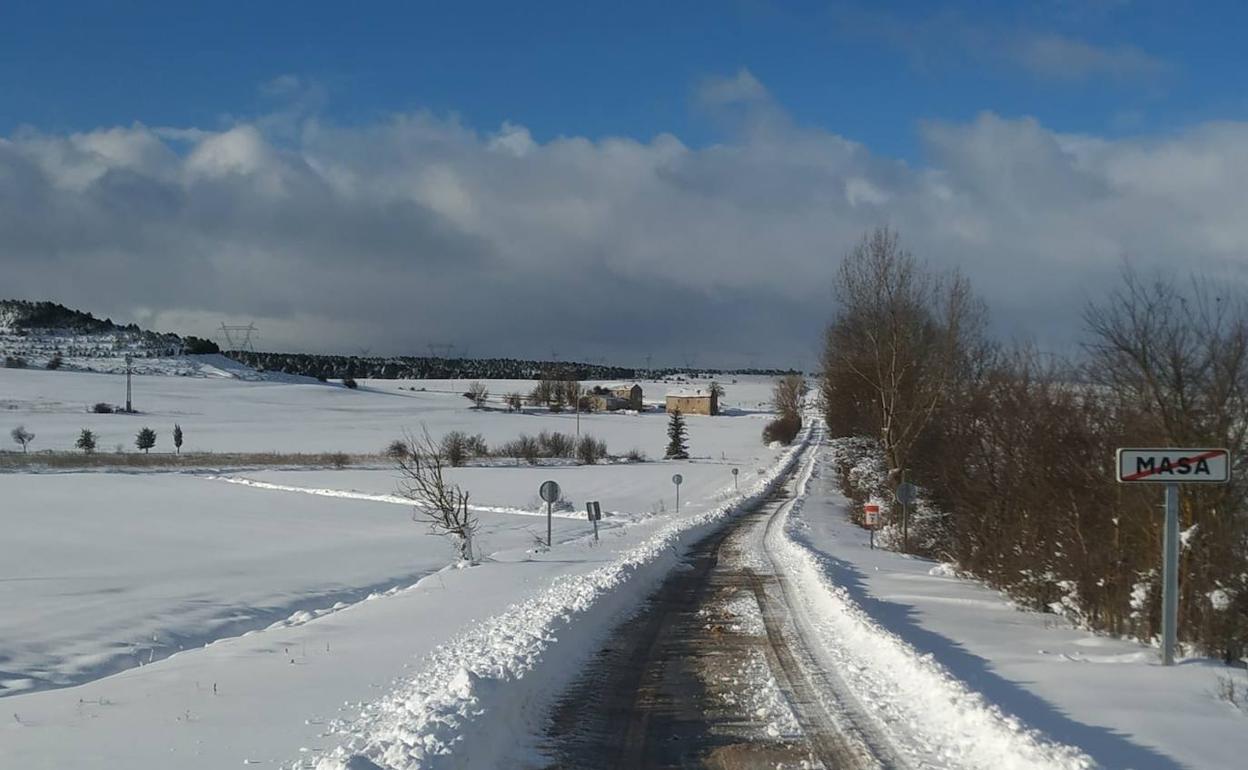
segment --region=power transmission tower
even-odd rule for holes
[[[449,359],[456,346],[448,343],[428,343],[428,347],[431,357],[436,358]]]
[[[223,322],[219,328],[225,339],[227,350],[234,350],[256,352],[253,343],[253,338],[259,338],[259,331],[254,322],[246,325],[227,324]]]
[[[653,380],[653,374],[652,361],[653,357],[652,354],[648,354],[645,356],[646,366],[646,379]]]

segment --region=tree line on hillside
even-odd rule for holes
[[[116,324],[110,318],[98,319],[92,314],[67,307],[61,304],[47,301],[0,300],[0,317],[16,337],[28,337],[44,332],[56,332],[87,336],[112,334],[124,336],[142,342],[148,351],[150,357],[190,354],[219,353],[220,349],[215,342],[193,336],[182,337],[172,333],[160,333],[142,329],[136,323]],[[84,349],[80,350],[71,345],[64,352],[69,355],[97,355],[99,351]],[[21,366],[11,365],[10,368],[25,368]]]
[[[897,233],[882,229],[871,233],[845,257],[835,281],[839,311],[826,331],[822,391],[826,422],[835,435],[871,437],[884,460],[891,489],[904,479],[921,485],[934,513],[913,521],[910,550],[952,562],[1037,609],[1060,608],[1095,629],[1150,639],[1160,634],[1162,520],[1159,488],[1116,484],[1113,452],[1119,446],[1215,446],[1228,448],[1241,469],[1248,449],[1248,308],[1243,295],[1201,279],[1147,278],[1125,266],[1119,287],[1086,308],[1081,352],[1066,358],[1047,354],[1028,344],[1005,345],[988,337],[986,309],[963,275],[929,270],[901,246]],[[1233,660],[1243,657],[1248,639],[1248,479],[1237,473],[1226,486],[1183,486],[1181,497],[1180,631],[1182,638],[1204,652]],[[848,493],[860,493],[845,475]]]
[[[413,356],[350,356],[303,353],[276,353],[245,351],[225,351],[225,355],[258,371],[272,371],[314,377],[324,380],[354,378],[387,379],[494,379],[630,380],[645,376],[653,379],[690,373],[685,370],[673,369],[640,370],[635,368],[572,362],[563,363],[511,358],[452,358]],[[791,370],[753,369],[717,370],[698,370],[698,374],[764,375],[773,376],[795,373]]]

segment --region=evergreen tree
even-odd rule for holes
[[[686,437],[687,432],[685,422],[680,410],[676,409],[670,414],[667,432],[669,442],[665,454],[665,459],[689,459]]]
[[[86,454],[92,454],[96,448],[96,437],[93,431],[83,428],[75,444],[75,447],[81,450]]]
[[[136,437],[136,444],[137,448],[144,450],[145,454],[149,452],[150,448],[154,447],[156,442],[156,433],[148,427],[143,427]]]
[[[173,442],[175,446],[175,450],[177,454],[180,454],[180,450],[183,444],[183,432],[179,424],[175,424],[173,428]]]

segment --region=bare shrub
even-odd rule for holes
[[[630,450],[625,456],[625,459],[629,462],[634,463],[647,462],[649,457],[640,449],[635,448]]]
[[[517,439],[507,442],[499,448],[498,454],[515,459],[518,463],[522,460],[530,464],[536,464],[541,456],[541,447],[536,438],[522,433]]]
[[[117,408],[110,404],[104,402],[100,402],[93,405],[91,412],[98,414],[113,414]]]
[[[476,458],[485,458],[490,456],[490,450],[482,434],[475,434],[467,438],[467,449],[471,457]]]
[[[426,520],[434,533],[449,537],[454,541],[461,561],[474,562],[472,539],[478,527],[478,521],[468,508],[469,493],[446,479],[444,473],[445,467],[441,445],[435,444],[426,429],[420,438],[407,437],[407,443],[413,449],[408,455],[396,461],[402,477],[398,489],[398,494],[412,501],[414,505],[413,520]]]
[[[472,401],[475,409],[481,409],[487,400],[489,395],[489,391],[485,384],[479,381],[473,381],[469,386],[468,390],[464,395]]]
[[[802,428],[802,421],[798,415],[785,415],[769,422],[765,426],[762,433],[762,439],[764,443],[769,444],[776,442],[786,445],[791,444]]]
[[[452,431],[444,435],[439,445],[439,456],[453,467],[459,467],[464,465],[470,457],[470,437],[462,431]]]
[[[576,457],[579,463],[584,464],[594,464],[603,459],[607,456],[607,446],[605,442],[587,435],[580,438],[576,445]]]
[[[342,452],[334,452],[328,454],[327,457],[328,462],[336,469],[341,470],[350,464],[351,460],[350,456]]]
[[[782,418],[787,417],[796,418],[800,416],[802,400],[807,389],[804,378],[800,375],[789,375],[780,379],[773,388],[772,401],[773,406]]]
[[[537,441],[543,456],[553,458],[570,458],[574,456],[576,447],[574,437],[567,434],[543,430],[538,434]]]
[[[384,455],[391,460],[397,460],[406,457],[411,451],[407,442],[401,439],[395,439],[389,443],[384,451]]]

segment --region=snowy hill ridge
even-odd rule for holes
[[[284,375],[270,376],[220,355],[214,343],[194,337],[145,330],[134,324],[122,325],[56,303],[19,300],[0,300],[0,351],[6,368],[40,368],[109,373],[125,372],[127,355],[132,359],[135,374],[144,374],[230,378],[248,380],[305,380]]]

